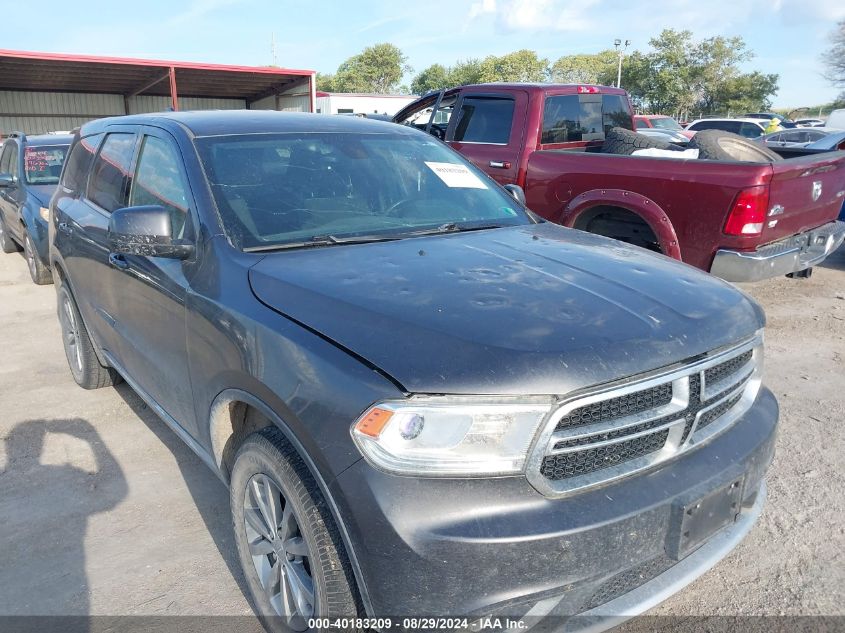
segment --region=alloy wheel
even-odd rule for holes
[[[64,340],[69,360],[75,360],[76,369],[82,371],[82,361],[81,352],[79,344],[79,332],[74,313],[74,309],[68,296],[64,296],[62,303],[62,313],[64,318],[62,320]]]
[[[244,495],[244,521],[249,550],[253,563],[266,596],[277,615],[283,617],[290,628],[296,631],[303,631],[308,628],[308,620],[315,614],[315,592],[311,569],[311,555],[293,511],[292,504],[287,501],[276,483],[266,475],[260,473],[252,476],[247,485]]]
[[[34,249],[29,235],[27,234],[24,241],[24,253],[31,276],[35,279],[37,276],[37,269]]]

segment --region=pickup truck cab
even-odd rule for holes
[[[759,163],[730,160],[686,160],[602,153],[602,145],[607,131],[616,126],[634,130],[630,101],[622,89],[599,86],[539,84],[486,84],[465,86],[427,95],[407,106],[393,118],[398,124],[414,120],[418,111],[432,107],[431,120],[442,110],[450,114],[447,123],[415,122],[415,126],[436,135],[501,184],[511,183],[523,187],[529,209],[552,222],[611,237],[662,253],[731,281],[751,281],[803,271],[824,260],[845,238],[845,225],[835,222],[845,193],[845,153],[840,152]]]
[[[325,629],[337,617],[368,616],[376,620],[349,628],[399,628],[405,616],[458,618],[448,629],[472,630],[480,617],[509,614],[558,629],[641,612],[684,586],[724,557],[752,527],[765,502],[764,476],[774,451],[778,409],[773,394],[761,384],[764,314],[754,301],[721,280],[644,250],[540,220],[460,155],[420,131],[369,119],[257,111],[149,114],[92,121],[79,130],[51,205],[50,252],[65,352],[73,378],[84,388],[107,387],[121,376],[230,488],[234,541],[254,607],[272,630]]]

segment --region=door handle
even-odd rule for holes
[[[68,235],[72,235],[73,231],[72,227],[69,224],[65,222],[62,222],[58,224],[58,230]]]
[[[109,253],[108,259],[110,265],[121,270],[125,270],[129,268],[129,263],[125,259],[123,255],[118,253]]]
[[[511,162],[507,161],[492,161],[492,159],[489,163],[489,167],[493,168],[506,169],[511,169]]]

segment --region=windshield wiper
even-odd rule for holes
[[[494,223],[477,225],[464,225],[454,222],[442,224],[435,228],[409,232],[400,234],[403,237],[411,237],[449,233],[464,232],[502,228],[503,225]]]
[[[257,252],[308,248],[329,246],[345,244],[359,244],[399,240],[401,236],[393,235],[377,235],[355,236],[347,238],[340,238],[330,234],[314,236],[304,241],[291,242],[253,246],[244,248],[243,252]]]

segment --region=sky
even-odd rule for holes
[[[745,69],[780,74],[780,90],[773,100],[774,107],[798,107],[830,102],[839,92],[822,77],[823,65],[821,59],[837,21],[845,18],[845,0],[426,0],[411,2],[392,0],[347,0],[342,2],[302,0],[145,0],[139,3],[48,0],[44,2],[12,2],[4,6],[4,22],[23,26],[4,30],[0,48],[248,65],[273,64],[271,38],[275,38],[276,63],[283,67],[333,72],[341,62],[372,44],[388,41],[400,47],[416,73],[434,62],[449,66],[459,59],[478,58],[529,48],[552,61],[563,55],[595,52],[612,47],[614,38],[631,40],[631,49],[647,50],[649,40],[665,28],[690,29],[696,38],[741,35],[756,56]]]

